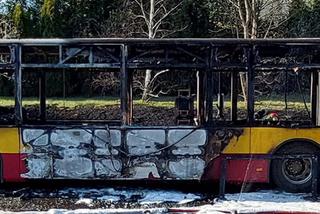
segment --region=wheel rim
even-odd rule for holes
[[[289,182],[293,184],[303,184],[307,182],[311,179],[312,175],[311,164],[312,164],[311,159],[300,159],[296,158],[298,159],[285,159],[282,163],[282,172],[284,176],[288,181]]]

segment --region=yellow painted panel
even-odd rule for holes
[[[320,128],[311,128],[307,129],[297,129],[297,138],[302,138],[309,139],[319,144],[320,144]]]
[[[320,128],[314,128],[296,129],[286,128],[264,127],[255,127],[251,128],[244,128],[243,134],[237,139],[236,137],[232,138],[230,142],[224,150],[223,153],[226,154],[249,154],[250,152],[253,154],[267,154],[273,151],[277,147],[284,142],[289,140],[296,139],[304,139],[311,140],[319,144],[320,144]]]
[[[252,136],[251,137],[251,152],[254,154],[265,154],[269,153],[279,145],[284,142],[291,139],[297,138],[297,129],[281,128],[256,127],[258,128],[252,128],[251,131]]]
[[[222,153],[227,154],[249,154],[250,150],[250,128],[244,128],[243,131],[242,135],[237,138],[238,137],[233,137],[230,141],[230,142],[227,146],[223,151]]]
[[[0,153],[19,153],[19,143],[20,145],[19,136],[19,129],[17,128],[0,128]]]

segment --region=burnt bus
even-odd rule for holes
[[[0,40],[0,71],[12,84],[12,106],[0,108],[1,119],[0,134],[1,182],[21,182],[38,179],[140,180],[140,179],[217,181],[221,176],[222,162],[226,162],[225,173],[227,182],[244,183],[266,183],[272,181],[285,190],[294,192],[310,190],[312,178],[312,158],[303,155],[317,156],[319,152],[320,137],[319,120],[319,78],[318,71],[320,67],[319,50],[320,39],[151,39],[40,39]],[[61,120],[49,117],[46,81],[46,73],[55,71],[57,75],[67,71],[84,72],[90,70],[116,73],[119,78],[119,97],[118,118],[73,119],[72,117]],[[134,83],[133,72],[146,69],[171,72],[189,72],[193,74],[192,89],[178,90],[175,101],[174,123],[166,124],[145,125],[137,122],[134,112],[133,89]],[[303,99],[307,116],[294,121],[277,113],[270,112],[267,105],[262,109],[256,109],[256,88],[257,75],[266,72],[271,74],[284,73],[286,78],[291,73],[298,76],[302,74],[310,83],[306,92],[311,94],[309,99]],[[24,86],[29,83],[23,77],[32,71],[37,81],[37,114],[30,120],[30,113],[24,105]],[[293,158],[272,158],[280,155],[297,155]],[[155,121],[159,120],[151,116],[148,120]],[[303,96],[305,91],[300,90],[299,94]],[[225,96],[223,90],[231,92]],[[283,82],[286,88],[290,82]],[[239,97],[246,92],[246,98]]]

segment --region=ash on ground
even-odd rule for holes
[[[24,187],[16,189],[8,188],[2,189],[0,199],[0,206],[2,211],[45,211],[51,209],[66,209],[70,210],[81,209],[115,209],[119,208],[130,209],[149,209],[153,208],[186,207],[192,207],[212,203],[212,199],[200,193],[185,192],[174,190],[153,189],[139,188],[86,188],[68,188],[46,189]]]

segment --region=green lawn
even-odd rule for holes
[[[60,98],[47,98],[47,105],[55,105],[59,107],[64,107],[73,108],[77,106],[81,106],[85,105],[90,106],[118,105],[120,104],[119,98],[115,97],[95,97],[87,98],[71,97],[66,99]],[[272,97],[267,99],[260,99],[254,102],[257,109],[266,108],[278,110],[284,109],[285,103],[283,97]],[[144,102],[140,99],[134,99],[134,104],[139,105],[155,106],[164,107],[174,107],[174,103],[175,97],[166,97],[154,99],[148,102]],[[300,98],[296,96],[294,97],[289,97],[288,107],[296,109],[304,109],[304,104]],[[0,97],[0,106],[14,106],[14,99],[10,97]],[[32,98],[28,97],[23,99],[23,105],[38,105],[40,101],[36,98]],[[246,104],[242,101],[239,101],[238,104],[239,108],[244,109],[246,108]],[[226,98],[225,107],[230,107],[231,103],[229,98]],[[216,101],[212,104],[216,107]],[[307,103],[309,109],[311,104]]]
[[[87,98],[71,97],[66,99],[60,98],[48,98],[47,101],[47,105],[55,105],[59,107],[67,107],[72,108],[78,106],[86,105],[91,106],[117,105],[121,104],[120,103],[120,99],[117,97],[93,97]],[[153,100],[148,102],[144,102],[140,99],[134,99],[134,104],[153,106],[170,107],[174,106],[174,98],[169,97],[165,99],[161,99]],[[14,99],[11,97],[0,97],[0,106],[10,106],[14,105]],[[37,98],[33,97],[23,98],[23,105],[37,105],[39,104],[39,100]]]

